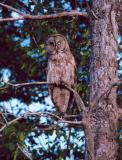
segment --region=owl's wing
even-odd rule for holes
[[[76,90],[77,84],[77,68],[75,62],[74,60],[72,65],[74,69],[74,75],[73,79],[74,77],[74,82],[70,87],[75,90]],[[73,112],[73,107],[75,98],[74,100],[74,93],[72,92],[70,92],[69,105],[68,103],[69,109],[70,110],[68,111]],[[72,112],[71,114],[73,114]]]

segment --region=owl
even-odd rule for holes
[[[47,82],[57,84],[55,85],[49,85],[49,94],[54,104],[58,109],[60,113],[64,114],[66,113],[68,108],[71,106],[73,97],[73,94],[63,86],[62,85],[63,82],[65,84],[72,88],[74,88],[76,83],[76,66],[74,58],[71,52],[67,41],[63,35],[59,34],[55,34],[49,36],[46,41],[46,53],[48,57],[47,74]]]

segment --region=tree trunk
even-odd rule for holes
[[[96,15],[97,15],[97,19],[92,19],[91,23],[92,29],[92,46],[93,44],[91,60],[90,75],[90,102],[91,104],[98,99],[98,97],[106,91],[110,86],[112,84],[117,81],[117,66],[116,57],[118,46],[117,42],[118,30],[117,24],[115,18],[115,11],[113,10],[113,6],[114,2],[105,0],[94,0],[93,3],[93,9]],[[110,91],[112,92],[107,93],[101,98],[96,106],[92,106],[90,110],[90,123],[93,135],[94,147],[94,155],[96,156],[92,157],[89,156],[85,159],[89,160],[93,159],[98,160],[117,160],[118,155],[117,151],[118,149],[118,145],[116,139],[117,139],[118,115],[118,109],[116,101],[116,89],[115,87]],[[89,150],[88,153],[90,152]]]

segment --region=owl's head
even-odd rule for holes
[[[67,41],[63,35],[59,34],[53,34],[55,35],[51,35],[47,38],[46,43],[46,53],[50,55],[58,54],[60,52],[64,52],[69,49],[69,46]]]

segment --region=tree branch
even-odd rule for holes
[[[64,119],[52,113],[48,112],[29,112],[25,114],[23,115],[25,116],[18,117],[13,120],[9,122],[8,121],[6,125],[5,123],[5,125],[1,127],[0,132],[1,132],[7,127],[11,125],[17,121],[26,117],[33,116],[31,115],[44,116],[50,116],[55,118],[59,120],[58,122],[61,123],[67,123],[71,125],[77,125],[84,126],[85,123],[82,121],[67,121]]]
[[[46,15],[29,15],[22,12],[17,9],[16,9],[11,6],[1,3],[0,2],[0,6],[1,6],[8,9],[9,10],[11,10],[21,15],[20,17],[12,18],[1,18],[0,21],[1,22],[13,21],[22,20],[28,20],[26,19],[36,20],[51,19],[66,17],[80,16],[84,18],[88,18],[88,16],[86,12],[80,12],[72,10],[73,11],[67,12],[58,13]],[[34,1],[35,3],[37,2],[35,1]]]
[[[85,12],[71,11],[69,12],[65,12],[52,14],[46,15],[23,15],[19,17],[15,18],[1,18],[0,21],[1,22],[13,21],[24,20],[30,19],[33,20],[45,20],[58,18],[67,17],[79,16],[84,18],[87,19],[88,17],[87,13]]]
[[[85,105],[83,101],[79,95],[76,90],[73,89],[65,84],[62,84],[63,87],[66,88],[74,94],[75,101],[77,105],[79,111],[81,114],[81,112],[86,110],[86,109]],[[13,84],[9,82],[3,82],[6,83],[8,85],[13,87],[24,86],[39,85],[46,85],[44,84],[51,85],[55,85],[55,84],[47,82],[37,82],[23,83]],[[1,87],[0,90],[5,88]]]
[[[52,83],[46,82],[36,82],[22,83],[18,83],[14,84],[9,82],[3,82],[6,84],[13,87],[25,86],[38,85],[47,85],[45,84],[50,85],[54,85]],[[2,88],[3,88],[3,87],[2,86]]]
[[[6,124],[8,123],[6,118],[2,112],[0,112],[0,113]]]

